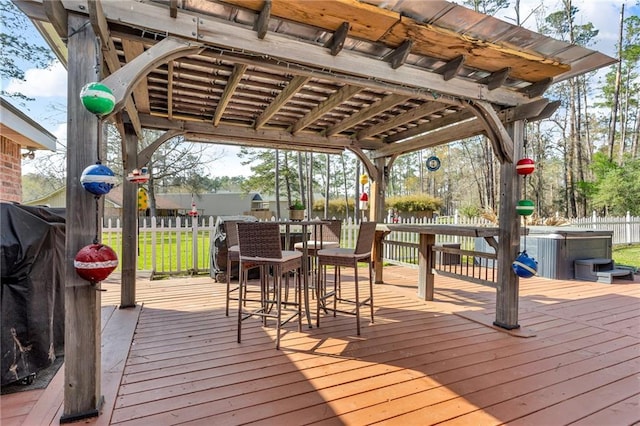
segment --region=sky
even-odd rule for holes
[[[9,92],[18,91],[37,100],[23,105],[13,100],[9,100],[16,106],[38,122],[55,136],[60,143],[57,150],[64,150],[66,145],[66,110],[67,80],[66,71],[60,63],[55,63],[50,69],[42,70],[31,68],[26,64],[26,81],[2,81],[3,89]],[[574,0],[573,5],[579,9],[577,24],[584,24],[590,22],[600,31],[597,40],[590,48],[615,57],[615,49],[621,5],[625,3],[625,16],[640,15],[640,8],[635,0]],[[242,166],[236,155],[240,148],[228,146],[209,147],[212,157],[222,157],[211,165],[207,170],[211,177],[230,176],[250,176],[249,166]],[[562,0],[521,0],[521,20],[526,19],[523,26],[535,30],[535,16],[528,17],[535,8],[543,7],[550,11],[560,10]],[[512,8],[500,12],[499,17],[508,22],[513,22],[515,15]],[[32,29],[25,37],[44,43],[36,30]],[[23,165],[24,172],[31,172],[27,159]]]

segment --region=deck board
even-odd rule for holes
[[[385,284],[375,284],[375,324],[363,316],[361,337],[355,335],[355,318],[343,315],[323,316],[320,327],[297,329],[295,324],[285,325],[280,351],[274,349],[275,330],[262,327],[258,320],[244,322],[241,343],[236,343],[236,310],[224,316],[224,284],[201,277],[155,281],[141,280],[137,287],[138,313],[135,321],[125,319],[119,327],[131,329],[130,345],[123,342],[103,348],[122,371],[108,378],[119,382],[112,393],[106,392],[106,411],[88,424],[135,425],[159,424],[226,425],[249,423],[259,425],[290,424],[352,425],[375,424],[514,424],[631,424],[640,421],[640,281],[608,284],[535,278],[521,281],[519,324],[532,332],[518,337],[491,326],[495,313],[495,289],[437,275],[434,301],[420,300],[416,294],[417,269],[388,266],[385,271]],[[118,282],[106,283],[102,299],[104,306],[116,306],[119,301]],[[22,425],[19,415],[5,418],[4,407],[11,401],[3,396],[3,424]]]

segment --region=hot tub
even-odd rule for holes
[[[529,256],[534,258],[538,263],[538,276],[554,279],[574,279],[574,261],[578,259],[599,258],[611,258],[612,252],[612,243],[613,231],[589,230],[582,228],[534,226],[529,228],[525,247],[525,237],[521,236],[520,250],[526,250]],[[492,248],[483,239],[477,238],[475,245],[476,250],[484,252],[493,252]],[[492,263],[485,266],[493,267]]]

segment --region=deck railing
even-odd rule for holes
[[[187,275],[209,273],[211,268],[211,244],[215,237],[215,218],[211,216],[206,217],[144,218],[139,219],[138,252],[138,270],[151,272],[152,276]],[[476,243],[474,238],[442,235],[437,235],[436,240],[436,262],[435,269],[444,274],[464,275],[478,282],[493,282],[495,278],[493,267],[495,260],[495,253],[480,253],[475,250]],[[613,244],[634,243],[640,242],[640,218],[628,216],[620,218],[602,218],[592,217],[573,221],[572,226],[597,230],[613,230]],[[385,262],[417,267],[419,235],[415,233],[393,231],[384,239],[383,256]],[[481,226],[494,226],[491,222],[478,218],[465,218],[461,216],[441,216],[433,219],[423,218],[398,219],[403,223],[446,224]],[[120,219],[107,219],[103,226],[103,242],[113,248],[120,256],[122,252],[122,229]],[[341,243],[346,247],[354,247],[357,239],[358,224],[352,220],[343,222]]]

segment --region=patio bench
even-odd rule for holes
[[[603,283],[611,284],[614,278],[623,278],[633,280],[633,270],[626,268],[615,267],[615,263],[612,259],[600,258],[593,258],[591,259],[578,259],[574,261],[575,279]]]

